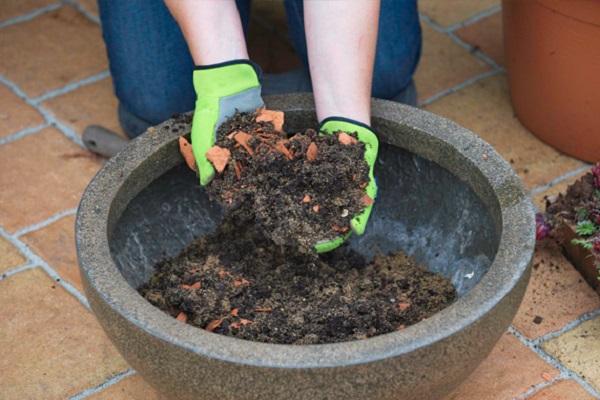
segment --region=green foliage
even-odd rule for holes
[[[576,233],[580,236],[587,237],[585,236],[590,236],[597,232],[598,228],[597,227],[592,221],[588,220],[585,220],[578,223],[577,222],[576,229]]]
[[[589,216],[589,212],[586,208],[582,207],[576,210],[577,221],[580,221],[587,220]]]
[[[593,245],[591,241],[584,239],[572,239],[571,243],[574,245],[578,245],[587,250],[591,250],[593,247]]]

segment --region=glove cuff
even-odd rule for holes
[[[193,73],[193,83],[198,98],[205,97],[223,97],[228,96],[256,87],[260,87],[260,80],[262,76],[262,72],[259,66],[250,60],[246,59],[238,59],[214,64],[195,66]]]
[[[193,70],[207,70],[219,68],[234,65],[244,65],[244,64],[252,66],[259,80],[262,80],[262,70],[260,66],[252,60],[248,59],[236,59],[227,61],[213,64],[200,65],[196,65]]]
[[[370,125],[364,123],[359,121],[344,117],[338,116],[331,116],[322,120],[319,126],[319,130],[321,131],[324,126],[328,123],[333,121],[351,124],[362,128],[367,129],[374,133]]]

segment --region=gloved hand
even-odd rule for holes
[[[191,132],[192,149],[200,177],[200,185],[205,186],[214,178],[215,171],[213,166],[206,156],[206,152],[213,146],[216,140],[216,131],[221,124],[237,112],[253,112],[264,105],[261,95],[258,67],[248,60],[234,60],[228,62],[196,67],[193,74],[193,82],[197,97]]]
[[[364,158],[369,167],[369,182],[365,189],[365,194],[374,200],[377,194],[377,187],[374,175],[374,165],[377,158],[379,143],[377,137],[368,125],[353,120],[340,117],[329,117],[322,121],[319,129],[321,133],[328,134],[333,134],[339,131],[350,133],[356,133],[359,141],[365,144]],[[346,241],[353,232],[359,235],[363,235],[374,204],[370,204],[363,209],[359,214],[355,215],[351,221],[352,230],[343,236],[339,236],[331,240],[318,242],[315,246],[316,253],[322,253],[331,251],[338,247]]]

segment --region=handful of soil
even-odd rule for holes
[[[364,144],[358,141],[353,133],[337,132],[332,135],[319,135],[313,128],[288,136],[283,130],[284,112],[261,109],[254,113],[239,113],[221,125],[217,133],[216,144],[205,154],[216,170],[216,176],[206,189],[211,199],[220,203],[224,208],[227,215],[244,220],[253,220],[266,236],[279,246],[289,246],[308,253],[318,241],[331,239],[349,232],[351,219],[373,201],[363,192],[369,181],[369,167],[364,160]]]
[[[178,256],[159,263],[150,281],[138,290],[151,303],[179,320],[215,333],[254,341],[284,344],[316,344],[362,339],[403,329],[424,319],[443,309],[454,301],[456,293],[450,281],[423,269],[403,253],[377,257],[369,263],[356,253],[344,247],[323,255],[284,252],[282,247],[275,246],[251,223],[233,218],[226,220],[214,234],[198,239]]]
[[[370,263],[347,246],[319,256],[312,249],[316,241],[329,239],[349,232],[351,218],[373,201],[363,194],[368,181],[369,168],[364,159],[364,146],[351,133],[337,132],[332,135],[320,135],[311,128],[290,137],[283,131],[283,112],[260,110],[256,113],[237,114],[219,128],[216,145],[206,153],[218,173],[207,187],[208,195],[225,207],[225,219],[214,234],[198,239],[177,256],[159,263],[153,277],[138,290],[151,303],[179,320],[209,331],[252,341],[286,344],[319,344],[366,338],[403,329],[432,315],[452,303],[457,296],[450,281],[419,266],[403,253],[377,257]],[[182,139],[179,146],[190,167],[196,167],[188,142]]]

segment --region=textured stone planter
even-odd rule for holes
[[[150,384],[174,399],[347,400],[440,399],[464,380],[486,356],[513,319],[525,291],[534,245],[534,212],[517,176],[490,146],[465,129],[445,119],[417,109],[385,101],[373,101],[373,125],[383,143],[376,171],[380,192],[366,236],[352,239],[352,245],[367,255],[402,247],[435,270],[451,277],[461,296],[454,304],[430,318],[401,331],[359,341],[322,345],[298,346],[256,343],[220,336],[179,322],[147,303],[134,289],[150,275],[153,263],[166,255],[174,255],[195,236],[211,231],[219,219],[220,213],[209,204],[194,175],[182,165],[176,138],[190,127],[169,121],[141,136],[108,162],[89,185],[80,204],[76,226],[78,255],[87,297],[100,323],[123,356]],[[315,125],[314,105],[308,94],[266,98],[268,107],[285,110],[287,131]]]

